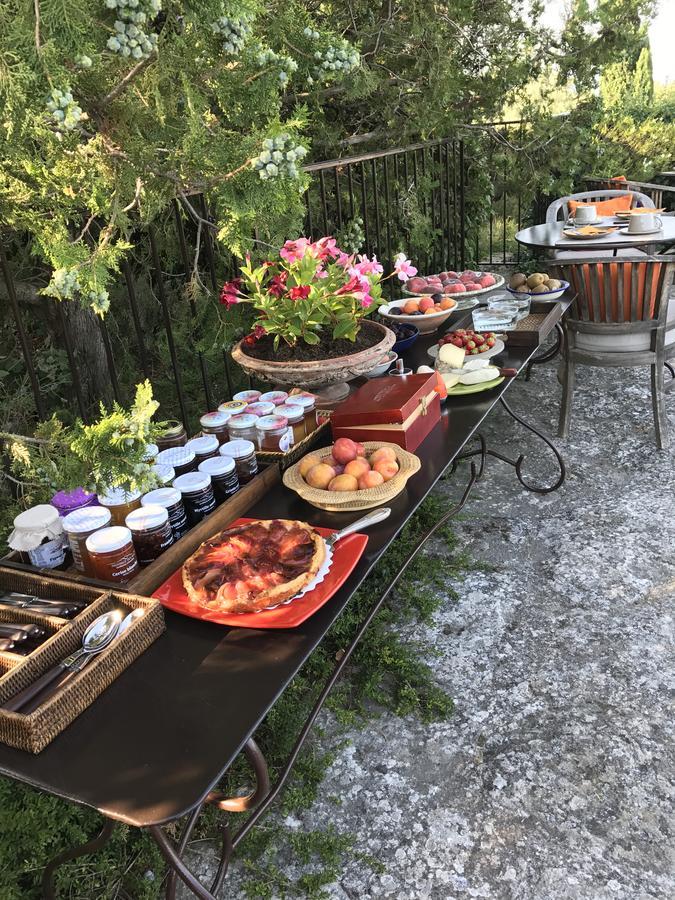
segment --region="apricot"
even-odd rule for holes
[[[364,473],[358,478],[358,486],[359,490],[364,490],[376,487],[384,483],[384,478],[380,472],[370,470]]]
[[[366,452],[365,448],[363,444],[359,442],[354,442],[356,443],[357,451],[357,456],[360,457],[364,457],[366,456]]]
[[[345,474],[352,475],[358,479],[365,473],[371,470],[370,464],[366,459],[359,457],[347,463],[344,470]]]
[[[419,310],[419,301],[410,299],[406,302],[402,308],[404,313],[409,315],[414,313]]]
[[[335,470],[331,466],[321,463],[312,467],[308,472],[305,479],[308,485],[315,488],[326,490],[331,482],[336,476]]]
[[[419,311],[423,312],[423,313],[430,309],[433,309],[434,305],[434,300],[430,297],[423,297],[419,302],[418,307]]]
[[[321,463],[321,458],[316,454],[309,454],[301,460],[299,467],[299,472],[301,477],[305,478],[309,470],[315,466]]]
[[[373,470],[382,475],[384,481],[387,481],[394,477],[399,471],[398,462],[387,459],[382,459],[374,464]]]
[[[440,307],[436,307],[435,305],[425,310],[425,315],[434,314],[440,311]]]
[[[371,466],[374,468],[376,463],[383,460],[396,462],[397,459],[395,451],[389,447],[382,447],[377,449],[376,449],[370,457]]]
[[[343,438],[336,440],[332,448],[332,455],[338,464],[344,465],[357,458],[357,446],[355,442],[349,438]]]
[[[358,483],[357,478],[352,475],[346,474],[342,474],[333,478],[328,485],[328,490],[338,492],[357,491],[358,489]]]
[[[450,297],[444,297],[440,304],[440,308],[445,311],[453,308],[457,305],[455,300]]]

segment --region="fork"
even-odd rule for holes
[[[391,515],[391,508],[386,507],[382,507],[371,511],[362,517],[326,538],[324,539],[331,550],[335,544],[344,537],[383,521]]]

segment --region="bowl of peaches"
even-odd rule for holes
[[[378,311],[381,316],[393,322],[412,324],[423,334],[431,333],[439,328],[448,318],[457,306],[457,301],[451,297],[438,293],[427,296],[399,300],[380,306]]]
[[[338,438],[332,446],[313,451],[285,471],[283,477],[283,483],[313,506],[331,512],[346,512],[370,509],[390,501],[403,490],[408,479],[421,468],[418,457],[395,444],[371,441],[362,444],[347,438]]]

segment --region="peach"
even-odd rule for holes
[[[357,478],[352,475],[346,474],[342,474],[333,478],[328,485],[328,490],[338,492],[357,491],[358,489],[358,483]]]
[[[331,466],[321,463],[311,468],[308,472],[305,479],[307,483],[311,486],[319,489],[326,490],[331,482],[336,476],[335,470]]]
[[[444,293],[449,294],[465,292],[467,289],[462,282],[457,282],[447,285],[444,289]]]
[[[466,291],[480,290],[482,286],[480,283],[467,281],[465,283]]]
[[[320,458],[317,454],[309,454],[301,460],[299,467],[299,472],[301,477],[305,478],[309,470],[322,462]]]
[[[365,448],[363,444],[359,442],[354,442],[356,443],[357,451],[357,456],[360,457],[364,457],[366,456],[366,452]]]
[[[406,286],[407,290],[415,293],[419,291],[427,286],[426,280],[421,277],[412,277],[408,282]]]
[[[414,313],[419,310],[419,301],[415,300],[408,300],[402,307],[404,313],[409,315]]]
[[[434,301],[429,297],[423,297],[419,302],[418,307],[419,311],[424,313],[429,309],[433,309]]]
[[[396,462],[397,458],[394,449],[389,447],[382,447],[377,449],[376,449],[370,457],[371,466],[374,468],[376,463],[383,460]]]
[[[352,439],[342,437],[336,440],[332,448],[332,455],[338,464],[344,465],[357,458],[357,445]]]
[[[442,301],[440,302],[440,306],[441,310],[445,311],[449,310],[453,308],[457,305],[456,301],[450,297],[444,297]]]
[[[384,478],[380,472],[374,471],[367,471],[360,476],[358,480],[358,486],[359,490],[363,490],[375,487],[384,483]]]
[[[344,470],[345,474],[352,475],[358,479],[363,474],[370,471],[371,467],[369,462],[365,458],[358,457],[348,463],[347,463]]]
[[[375,472],[377,472],[382,475],[384,481],[387,481],[394,477],[399,471],[398,462],[387,459],[382,459],[375,463],[373,468]]]

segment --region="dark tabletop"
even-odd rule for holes
[[[35,756],[0,745],[0,772],[48,792],[97,809],[109,817],[138,826],[163,823],[187,813],[212,789],[288,684],[346,606],[355,590],[498,400],[514,381],[507,378],[497,389],[462,399],[453,397],[445,406],[440,423],[417,449],[423,467],[391,503],[392,516],[368,532],[369,542],[356,568],[336,595],[303,625],[291,630],[249,630],[204,623],[166,611],[167,631],[82,714],[40,754]],[[345,526],[363,513],[332,514],[313,508],[279,483],[250,512],[251,516],[292,518],[330,527]],[[420,337],[405,359],[413,367],[430,362],[426,352],[439,335]],[[529,348],[501,353],[498,364],[522,368],[533,353]]]
[[[567,250],[571,251],[613,249],[637,247],[654,248],[659,245],[675,244],[675,217],[661,216],[663,226],[658,232],[648,235],[629,235],[621,232],[622,225],[608,236],[587,240],[566,237],[561,233],[565,223],[561,221],[536,225],[518,231],[515,236],[516,241],[528,247],[552,250]],[[606,218],[606,224],[612,224],[612,219]]]

